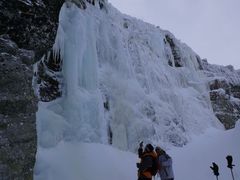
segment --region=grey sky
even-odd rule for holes
[[[236,69],[240,69],[240,0],[107,0],[122,12],[138,18],[172,32],[177,38],[186,43],[198,54],[203,58],[208,58],[209,63],[223,65],[232,64]]]

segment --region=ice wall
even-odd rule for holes
[[[73,4],[69,2],[63,5],[60,15],[60,20],[54,50],[59,51],[63,60],[63,73],[64,83],[63,96],[55,101],[48,103],[40,103],[39,106],[37,127],[39,147],[47,148],[56,146],[60,141],[77,142],[88,142],[109,143],[116,147],[121,149],[134,151],[139,141],[151,142],[155,144],[182,146],[190,140],[192,135],[201,134],[209,127],[221,127],[213,113],[210,104],[206,81],[199,70],[199,63],[198,56],[186,45],[177,40],[171,33],[136,19],[122,14],[108,4],[104,10],[91,6],[84,10],[78,8]]]

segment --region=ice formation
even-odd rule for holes
[[[61,141],[109,143],[120,149],[134,151],[140,139],[146,142],[159,143],[163,145],[172,144],[176,146],[182,146],[190,140],[192,134],[201,134],[209,127],[221,127],[212,111],[210,103],[206,80],[199,68],[199,56],[187,46],[175,38],[171,33],[136,19],[120,13],[108,3],[105,11],[90,5],[86,10],[80,9],[72,3],[68,2],[63,5],[60,13],[58,30],[54,50],[60,52],[63,63],[63,96],[55,101],[48,103],[40,103],[37,115],[38,142],[40,147],[53,147]]]
[[[48,175],[50,163],[46,157],[48,153],[55,152],[62,144],[80,149],[85,147],[83,143],[92,143],[109,144],[116,148],[134,152],[140,140],[167,147],[173,146],[182,146],[191,140],[191,136],[202,134],[209,128],[223,128],[213,113],[209,98],[208,82],[200,69],[201,64],[198,55],[187,46],[179,41],[169,32],[131,17],[122,14],[109,4],[102,10],[91,5],[84,10],[78,8],[74,3],[68,2],[63,5],[60,14],[58,31],[54,47],[56,54],[60,53],[63,63],[62,71],[63,77],[62,97],[52,102],[40,102],[37,114],[38,149],[35,171],[35,180],[52,179]],[[78,152],[71,148],[60,156],[63,160],[77,156]],[[81,159],[72,162],[80,163]],[[60,174],[56,174],[55,179]]]

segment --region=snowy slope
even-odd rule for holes
[[[121,179],[130,180],[137,179],[136,172],[136,162],[138,162],[137,154],[121,151],[106,145],[91,143],[71,143],[61,142],[56,147],[48,149],[39,148],[38,153],[38,161],[42,163],[37,164],[35,172],[35,179],[40,180],[46,179],[49,180],[105,180],[123,180]],[[210,129],[206,134],[194,138],[193,142],[181,148],[172,148],[169,152],[173,159],[174,166],[175,180],[216,180],[209,167],[214,161],[219,165],[220,179],[231,179],[230,170],[225,166],[227,165],[225,157],[229,154],[233,156],[234,171],[235,180],[240,180],[240,156],[239,152],[240,144],[240,124],[233,130],[225,131]]]
[[[203,135],[193,138],[193,142],[182,148],[176,148],[171,150],[170,152],[175,160],[174,168],[175,168],[176,179],[197,180],[213,180],[217,178],[213,176],[212,170],[209,168],[212,166],[212,162],[216,162],[219,166],[219,171],[220,175],[219,179],[231,179],[231,175],[230,171],[227,167],[226,155],[233,155],[233,164],[235,164],[234,170],[235,180],[240,180],[240,152],[239,154],[240,142],[239,140],[240,136],[240,123],[238,123],[236,128],[232,130],[227,131],[223,131],[214,129],[210,129]]]

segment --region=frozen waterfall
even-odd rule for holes
[[[111,144],[115,147],[124,150],[135,151],[137,145],[140,140],[164,146],[182,146],[191,140],[191,136],[202,133],[209,127],[221,127],[211,108],[206,80],[199,68],[198,56],[186,45],[177,40],[171,33],[136,19],[122,14],[109,4],[104,11],[90,5],[85,11],[69,2],[63,5],[60,14],[58,31],[54,48],[55,52],[60,52],[63,63],[63,96],[55,101],[47,103],[39,103],[39,109],[37,115],[38,149],[36,168],[36,179],[42,180],[38,175],[43,166],[47,169],[47,163],[41,159],[41,153],[55,147],[60,143],[78,143],[92,143]]]

